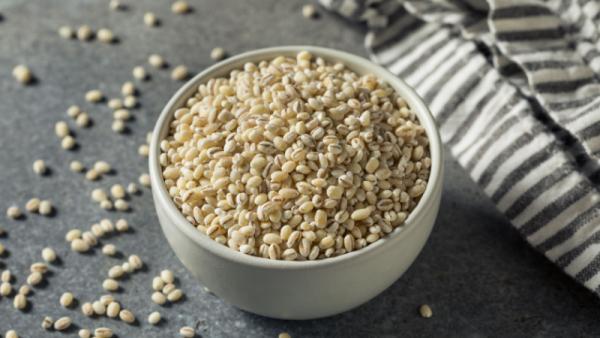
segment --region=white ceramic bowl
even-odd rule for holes
[[[330,49],[308,46],[284,46],[251,51],[235,56],[210,67],[193,78],[174,95],[163,110],[154,129],[150,150],[149,166],[154,202],[162,229],[170,245],[180,260],[198,280],[218,296],[243,310],[270,317],[285,319],[308,319],[328,316],[349,310],[370,300],[395,282],[408,268],[422,249],[431,231],[438,212],[441,197],[443,163],[441,142],[432,116],[422,101],[408,85],[383,68],[361,57]],[[429,138],[432,163],[430,178],[425,192],[417,206],[410,214],[403,227],[396,229],[386,237],[360,250],[328,259],[302,262],[276,261],[246,255],[219,244],[198,231],[184,218],[170,198],[162,179],[161,169],[159,164],[160,142],[168,134],[168,126],[176,109],[182,106],[197,89],[198,85],[211,78],[227,75],[232,69],[240,69],[244,63],[271,59],[280,55],[292,56],[303,49],[330,61],[341,61],[359,74],[372,73],[389,83],[410,105],[424,127]]]

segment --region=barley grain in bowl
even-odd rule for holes
[[[364,59],[344,53],[317,47],[280,47],[246,53],[213,66],[190,81],[171,100],[159,118],[153,137],[150,154],[150,169],[155,203],[163,231],[177,255],[196,277],[219,296],[245,310],[277,318],[302,319],[331,315],[354,307],[372,298],[396,280],[410,265],[426,241],[437,213],[441,191],[441,151],[439,137],[427,108],[411,89],[388,72]]]

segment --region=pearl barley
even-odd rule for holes
[[[158,312],[153,312],[149,315],[148,320],[148,322],[152,325],[158,325],[161,319],[161,314]]]
[[[27,66],[23,65],[17,65],[13,70],[12,74],[15,79],[19,82],[24,85],[26,85],[32,82],[33,78],[32,72],[30,70]]]
[[[171,78],[176,81],[180,81],[185,80],[188,76],[188,71],[187,67],[183,65],[176,66],[173,70],[171,74]]]
[[[52,248],[48,247],[47,247],[43,249],[41,254],[44,261],[48,262],[49,263],[55,262],[57,258],[56,252]]]
[[[188,3],[187,2],[182,0],[178,0],[173,3],[171,7],[172,11],[173,12],[177,14],[184,14],[190,11],[190,7]]]
[[[159,20],[154,13],[150,12],[146,12],[144,15],[143,19],[146,26],[150,27],[154,27],[159,25]]]
[[[222,60],[225,56],[225,51],[224,49],[220,47],[213,48],[210,54],[211,59],[215,60],[216,61]]]
[[[47,169],[46,165],[44,161],[40,159],[33,162],[33,170],[36,174],[40,175],[44,175],[47,171]]]
[[[147,74],[145,69],[141,66],[137,66],[132,70],[132,74],[134,78],[138,80],[142,80],[142,81],[147,79]]]
[[[415,208],[425,190],[431,166],[427,135],[405,100],[390,86],[372,74],[359,75],[341,63],[329,62],[308,52],[300,52],[294,57],[281,56],[256,63],[246,63],[242,69],[230,71],[229,76],[213,79],[199,86],[192,98],[175,111],[168,136],[160,142],[162,175],[167,191],[186,219],[201,232],[219,243],[246,254],[276,260],[282,259],[298,261],[324,259],[364,248],[402,226],[409,213]],[[234,112],[247,112],[247,119],[237,119]],[[197,125],[197,118],[205,122]]]
[[[86,93],[85,96],[86,101],[93,103],[96,103],[102,100],[104,96],[103,97],[103,93],[99,90],[95,89],[96,90],[91,90]]]
[[[166,66],[166,63],[163,57],[157,54],[153,54],[149,56],[148,61],[149,64],[156,68],[162,68]]]
[[[112,31],[106,28],[100,28],[97,33],[97,37],[100,42],[107,43],[113,43],[115,39],[115,37]]]

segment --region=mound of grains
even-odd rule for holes
[[[232,71],[228,78],[215,78],[199,86],[197,93],[175,112],[168,137],[161,142],[160,161],[165,184],[173,200],[187,219],[200,231],[219,243],[246,254],[267,258],[302,261],[327,258],[360,249],[376,241],[401,226],[424,192],[431,167],[428,142],[424,129],[405,101],[388,85],[373,75],[359,75],[340,63],[329,63],[306,52],[300,52],[295,58],[281,57],[255,64],[247,62],[242,69]]]

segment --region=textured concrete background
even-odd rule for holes
[[[428,245],[409,271],[388,290],[360,308],[331,318],[301,322],[273,320],[242,312],[202,290],[176,259],[160,232],[148,189],[131,200],[133,211],[124,215],[134,229],[132,233],[111,237],[102,242],[115,244],[125,255],[136,253],[143,258],[149,268],[126,279],[118,299],[142,321],[134,327],[115,320],[85,318],[79,310],[62,309],[57,301],[62,292],[72,291],[81,302],[102,296],[101,282],[110,266],[121,260],[99,254],[81,255],[71,252],[64,240],[66,230],[76,227],[85,229],[105,216],[114,219],[124,214],[103,212],[88,198],[92,188],[133,181],[146,169],[146,160],[136,154],[164,103],[180,84],[170,81],[168,71],[151,71],[152,79],[140,85],[142,107],[135,111],[130,134],[118,135],[110,131],[111,113],[105,105],[89,105],[83,99],[85,91],[98,87],[111,97],[118,96],[121,83],[130,79],[133,66],[144,63],[150,53],[161,53],[172,65],[185,64],[196,72],[211,64],[209,53],[214,46],[221,46],[233,54],[255,48],[287,44],[315,44],[363,54],[362,33],[325,13],[318,20],[308,21],[300,15],[301,1],[276,1],[190,0],[195,12],[185,16],[171,14],[169,0],[122,0],[130,5],[128,12],[110,12],[106,0],[42,0],[32,1],[0,0],[0,117],[0,209],[15,203],[22,205],[33,196],[52,200],[58,212],[51,218],[31,214],[21,222],[4,219],[0,222],[10,235],[0,240],[10,252],[0,259],[0,269],[9,268],[17,275],[15,287],[24,282],[30,264],[40,260],[40,250],[47,245],[56,248],[63,263],[54,266],[46,284],[30,297],[31,308],[23,314],[12,308],[12,299],[0,298],[0,333],[13,327],[24,337],[63,336],[59,333],[45,333],[39,325],[43,316],[71,316],[78,327],[112,326],[120,337],[175,337],[180,326],[197,324],[202,337],[274,337],[283,330],[295,337],[391,337],[454,336],[458,337],[509,336],[531,337],[600,335],[600,305],[597,299],[533,251],[498,213],[451,158],[447,160],[444,195],[439,218]],[[80,104],[95,121],[90,129],[79,129],[71,122],[81,148],[70,153],[61,149],[52,127],[60,119],[69,120],[64,111],[70,104]],[[163,268],[172,268],[187,296],[185,301],[163,309],[151,302],[150,279]],[[111,28],[121,41],[116,45],[62,40],[55,31],[62,24]],[[76,158],[88,165],[101,158],[112,163],[117,173],[93,183],[68,170],[68,162]],[[40,81],[35,86],[21,87],[10,76],[14,64],[27,63]],[[163,22],[160,28],[145,28],[142,21],[144,11],[154,11]],[[51,174],[41,178],[32,172],[31,163],[41,157],[51,168]],[[157,328],[146,324],[147,314],[159,309],[166,320]],[[429,303],[435,312],[431,319],[420,318],[416,310],[421,303]]]

